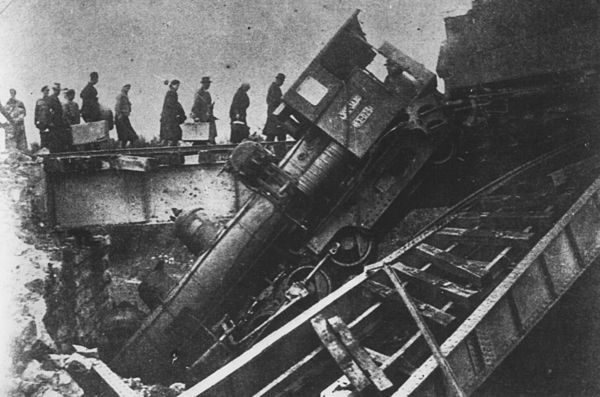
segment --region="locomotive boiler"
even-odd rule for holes
[[[243,351],[299,310],[327,294],[349,276],[356,273],[374,251],[373,229],[394,203],[407,198],[418,185],[420,173],[434,161],[435,153],[443,147],[451,132],[445,117],[434,74],[386,42],[377,50],[367,42],[357,17],[358,11],[349,18],[285,94],[282,105],[275,111],[281,126],[298,141],[278,164],[274,155],[255,142],[243,142],[232,153],[226,168],[238,176],[253,192],[250,198],[214,239],[164,301],[145,320],[140,328],[112,359],[111,366],[122,375],[167,382],[188,375],[196,379],[208,374]],[[195,234],[202,225],[198,210],[179,215],[176,221],[185,241],[198,253],[200,244]],[[370,70],[378,63],[389,71],[385,78],[379,78]]]

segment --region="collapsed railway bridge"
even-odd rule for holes
[[[515,2],[475,1],[469,14],[446,19],[447,40],[440,53],[438,74],[445,82],[444,96],[436,89],[436,75],[388,43],[376,48],[369,44],[355,12],[287,91],[276,115],[296,140],[280,162],[266,145],[248,141],[237,146],[158,148],[51,155],[45,158],[48,218],[61,230],[88,230],[110,224],[132,227],[162,225],[174,228],[195,259],[161,295],[142,320],[126,307],[112,316],[115,339],[104,340],[103,359],[121,376],[140,376],[147,382],[185,381],[189,389],[180,395],[333,395],[339,392],[391,395],[472,395],[580,276],[597,262],[600,246],[598,127],[598,5],[594,2]],[[377,245],[413,208],[442,206],[452,208],[391,252],[378,252]],[[114,375],[104,366],[98,375],[115,394]],[[380,60],[397,68],[380,77],[373,66]],[[107,207],[106,199],[119,203]]]

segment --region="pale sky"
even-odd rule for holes
[[[9,5],[0,17],[0,101],[7,102],[9,88],[16,88],[27,109],[26,128],[29,142],[39,141],[39,134],[32,124],[35,100],[41,96],[40,87],[57,82],[76,91],[76,100],[80,103],[79,92],[86,84],[91,71],[99,71],[100,81],[96,86],[102,104],[112,109],[122,84],[131,83],[130,99],[133,105],[131,120],[138,133],[148,138],[158,135],[160,113],[166,89],[161,80],[176,78],[182,82],[179,93],[180,101],[188,114],[191,109],[193,94],[199,87],[201,77],[208,74],[213,80],[211,91],[216,104],[215,115],[219,117],[217,142],[229,139],[228,109],[236,89],[245,81],[251,84],[248,123],[253,131],[262,127],[266,117],[266,90],[278,71],[289,76],[283,87],[284,92],[340,26],[357,8],[362,10],[359,19],[370,43],[378,47],[385,39],[434,71],[439,47],[445,37],[443,17],[463,14],[470,8],[471,0],[346,0],[309,0],[305,1],[267,0],[256,1],[244,0],[199,1],[183,0],[112,0],[102,1],[80,0],[11,0],[0,0],[0,10]],[[110,135],[116,137],[114,129]]]

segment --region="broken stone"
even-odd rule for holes
[[[162,385],[151,385],[147,390],[145,394],[149,397],[174,397],[178,395],[179,393],[174,390]]]
[[[24,381],[35,382],[48,382],[52,379],[54,375],[54,371],[49,371],[43,370],[40,362],[36,360],[30,361],[25,369],[21,375],[21,377]]]
[[[18,387],[18,391],[22,393],[23,395],[30,396],[32,395],[42,387],[42,382],[32,381],[28,381],[22,380],[19,385]]]
[[[13,341],[12,350],[14,358],[22,358],[25,351],[29,349],[29,347],[33,345],[37,338],[37,329],[35,319],[30,316],[17,317],[14,323],[14,335],[18,336]]]
[[[50,354],[54,353],[54,350],[47,345],[42,341],[38,339],[31,346],[24,354],[24,358],[26,361],[35,360],[41,362],[45,362]]]
[[[68,395],[64,395],[50,388],[46,388],[42,393],[40,389],[33,397],[68,397]]]
[[[29,291],[43,295],[44,289],[44,282],[41,278],[37,278],[39,279],[36,279],[26,283],[25,286]]]
[[[178,383],[171,384],[169,387],[172,391],[173,390],[178,393],[182,393],[186,388],[186,385],[183,383],[178,382]]]
[[[84,396],[84,392],[68,373],[62,369],[55,378],[54,387],[55,390],[59,391],[61,396],[76,397]]]

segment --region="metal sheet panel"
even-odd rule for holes
[[[332,99],[342,85],[341,81],[326,70],[317,62],[313,62],[294,84],[290,88],[283,96],[283,102],[285,103],[314,123],[324,110],[330,103]]]
[[[570,226],[575,242],[577,246],[576,250],[580,255],[582,260],[586,263],[592,260],[597,255],[598,249],[600,249],[600,225],[600,213],[591,199],[586,204],[582,206],[581,210],[576,214],[572,221]]]
[[[516,309],[519,315],[519,319],[523,325],[527,327],[529,323],[538,319],[537,313],[549,305],[552,300],[552,296],[548,289],[544,284],[545,278],[541,270],[539,261],[534,261],[523,275],[518,279],[513,288],[512,294],[514,298]]]
[[[144,187],[143,175],[136,173],[130,173],[110,171],[90,174],[79,173],[65,174],[56,174],[47,179],[47,192],[52,198],[50,207],[53,207],[55,225],[62,227],[79,227],[88,225],[107,224],[117,224],[143,222],[145,218],[143,203],[140,199],[143,195]]]
[[[210,220],[215,222],[229,219],[249,197],[249,191],[229,173],[221,172],[221,164],[201,164],[163,167],[147,172],[133,172],[109,170],[87,173],[65,173],[47,174],[47,187],[48,202],[53,208],[55,226],[62,228],[70,228],[100,225],[110,225],[134,223],[156,223],[169,222],[169,218],[172,214],[171,208],[187,209],[201,207],[214,217]]]
[[[398,98],[394,96],[374,77],[363,70],[355,70],[347,84],[337,94],[332,103],[319,119],[317,125],[338,142],[347,148],[358,157],[362,157],[379,137],[396,114],[412,98]]]
[[[576,277],[579,270],[573,250],[565,233],[560,233],[553,241],[544,253],[544,259],[556,293],[561,293],[566,290],[572,280]]]

